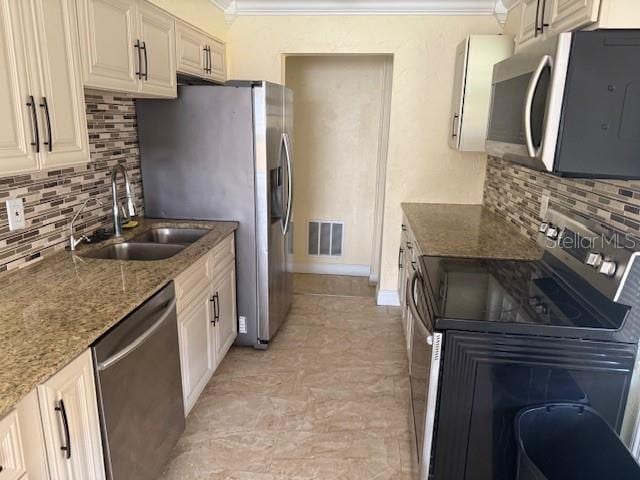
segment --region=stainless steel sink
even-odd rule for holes
[[[133,238],[131,242],[162,244],[190,244],[195,242],[209,232],[205,229],[179,228],[153,228]]]
[[[89,252],[83,256],[90,258],[99,259],[124,260],[131,260],[148,261],[166,259],[175,255],[184,249],[187,245],[178,245],[154,243],[147,243],[125,242],[111,245]]]

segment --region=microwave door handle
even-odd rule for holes
[[[547,66],[552,67],[552,59],[550,55],[545,55],[534,72],[530,80],[526,93],[524,109],[524,130],[527,150],[530,157],[535,158],[539,156],[542,146],[536,147],[533,142],[533,137],[531,120],[532,108],[535,93],[543,72]]]

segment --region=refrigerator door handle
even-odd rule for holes
[[[285,218],[283,225],[283,235],[286,235],[289,229],[293,204],[293,180],[292,173],[291,150],[290,140],[287,132],[283,132],[282,137],[287,165],[287,176],[288,180],[287,185],[288,190],[287,201],[287,208]]]

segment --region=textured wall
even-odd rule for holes
[[[149,0],[153,3],[179,18],[195,26],[224,41],[227,41],[228,28],[223,11],[208,0]]]
[[[320,263],[362,266],[367,272],[371,259],[378,148],[382,110],[385,56],[307,56],[287,58],[286,84],[295,91],[294,111],[295,127],[294,155],[295,161],[295,262],[297,266]],[[344,221],[344,254],[340,257],[307,256],[307,222],[311,220]]]
[[[481,203],[487,158],[479,154],[462,154],[450,149],[447,144],[456,46],[469,34],[497,33],[499,28],[495,18],[478,16],[264,16],[259,17],[241,16],[230,26],[229,39],[231,77],[239,78],[259,78],[279,82],[284,80],[283,55],[290,54],[367,53],[393,55],[393,79],[381,273],[379,289],[395,291],[397,287],[397,252],[400,241],[401,202],[428,202]]]
[[[117,163],[123,163],[126,167],[136,195],[139,213],[142,213],[142,192],[134,100],[115,95],[87,92],[85,97],[91,156],[90,164],[0,178],[0,203],[10,197],[19,197],[24,199],[26,223],[26,228],[15,232],[9,232],[5,208],[0,208],[0,272],[24,266],[66,246],[68,242],[70,220],[83,201],[92,197],[101,199],[106,206],[90,205],[77,223],[77,232],[91,232],[100,227],[111,227],[110,201],[110,171]]]
[[[567,179],[531,170],[522,166],[489,157],[487,167],[484,197],[484,204],[520,228],[522,232],[534,239],[540,222],[539,212],[543,194],[550,197],[550,206],[560,206],[598,221],[609,229],[627,234],[640,240],[640,181]]]

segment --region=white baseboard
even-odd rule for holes
[[[377,296],[377,304],[383,306],[400,306],[399,298],[399,294],[397,290],[379,290]]]
[[[330,264],[293,264],[293,272],[298,273],[323,274],[328,275],[341,275],[350,276],[369,277],[370,273],[370,267],[366,265]]]

